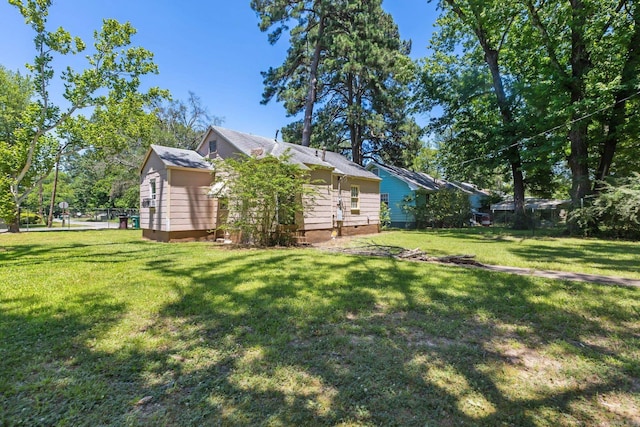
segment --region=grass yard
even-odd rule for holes
[[[445,266],[335,254],[312,249],[237,250],[219,249],[208,243],[163,244],[141,241],[139,231],[115,230],[0,235],[0,425],[156,425],[299,426],[303,425],[380,426],[471,425],[560,426],[640,425],[640,289],[556,281]]]
[[[572,238],[561,236],[554,230],[536,230],[534,235],[529,231],[516,231],[494,227],[489,228],[477,227],[477,228],[416,231],[389,231],[370,237],[356,239],[352,245],[373,243],[381,245],[393,245],[411,249],[419,248],[429,254],[435,256],[468,254],[475,255],[477,260],[487,264],[538,269],[563,271],[640,279],[640,242]]]

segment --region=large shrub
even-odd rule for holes
[[[219,197],[224,197],[228,202],[229,213],[226,224],[222,228],[239,234],[242,242],[259,246],[271,246],[290,242],[290,231],[295,228],[297,216],[301,214],[305,206],[309,207],[313,195],[308,176],[298,165],[289,162],[290,155],[286,154],[279,158],[269,155],[262,157],[257,156],[220,160],[215,163],[216,180],[219,184],[214,185]]]
[[[436,228],[446,228],[463,227],[467,225],[470,217],[471,207],[468,195],[461,191],[453,189],[442,189],[437,192],[428,194],[419,193],[414,197],[409,197],[405,198],[402,208],[404,211],[413,215],[416,221],[417,228],[422,228],[430,226]]]
[[[20,217],[20,225],[28,225],[39,224],[41,223],[41,219],[39,215],[35,213],[31,212],[21,212]]]
[[[380,208],[379,219],[381,226],[382,229],[388,229],[391,223],[391,212],[389,207],[387,203],[383,202],[381,202]]]
[[[602,188],[596,197],[589,201],[587,205],[571,212],[570,221],[577,226],[582,233],[586,236],[599,234],[619,238],[640,238],[640,174],[636,173],[630,177],[609,183],[603,183]]]

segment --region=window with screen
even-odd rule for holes
[[[359,210],[360,206],[360,203],[359,186],[351,186],[351,210]]]

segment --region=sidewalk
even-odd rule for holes
[[[119,227],[119,223],[113,222],[102,222],[72,221],[69,228],[66,224],[65,227],[48,228],[46,227],[27,228],[27,226],[23,226],[20,228],[20,232],[44,232],[67,231],[97,230],[104,229],[116,229]],[[0,228],[0,233],[4,233],[7,232],[7,228]],[[60,224],[61,221],[55,220],[56,224]],[[129,223],[129,229],[131,229],[131,223]]]
[[[490,265],[484,265],[482,266],[467,266],[473,268],[480,268],[492,271],[528,276],[533,276],[553,279],[597,283],[601,284],[631,287],[636,287],[640,288],[640,280],[626,278],[613,276],[607,276],[558,271],[539,270],[504,266]]]

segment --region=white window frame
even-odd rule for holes
[[[385,203],[388,207],[389,205],[389,193],[380,193],[380,199],[381,203]]]
[[[360,186],[358,185],[351,185],[350,190],[350,201],[351,211],[359,211],[360,209]],[[355,197],[354,194],[354,189],[355,191]],[[354,207],[354,203],[355,201],[355,205]]]
[[[149,198],[152,200],[156,200],[157,190],[157,182],[155,178],[151,178],[149,182]]]
[[[217,153],[217,140],[213,139],[208,142],[209,150],[209,154],[216,153]],[[214,149],[215,148],[216,149],[212,150],[212,144]]]

